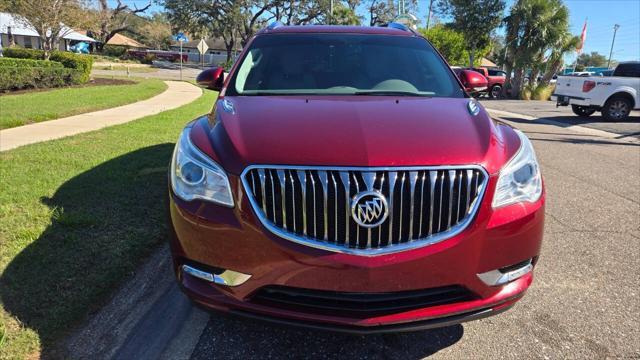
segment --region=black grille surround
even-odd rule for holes
[[[282,308],[289,310],[307,312],[322,315],[341,316],[355,318],[367,318],[399,313],[418,309],[473,300],[477,297],[462,286],[450,286],[427,289],[395,292],[375,293],[343,292],[307,289],[283,286],[271,285],[259,289],[250,299],[251,303],[272,307]]]
[[[482,200],[488,178],[486,171],[478,165],[458,166],[380,168],[351,168],[284,166],[250,166],[242,173],[241,178],[250,203],[262,224],[273,233],[287,240],[321,249],[364,256],[375,256],[407,250],[436,243],[456,235],[466,228],[472,220]],[[375,191],[386,197],[390,216],[378,227],[368,228],[358,225],[351,215],[351,203],[356,195],[366,191]]]

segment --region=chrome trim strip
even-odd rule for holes
[[[281,187],[281,204],[282,208],[283,226],[284,229],[287,230],[286,211],[286,190],[285,181],[286,183],[285,175],[285,171],[281,169],[279,169],[275,172],[277,172],[277,176]],[[275,205],[275,200],[274,203]]]
[[[323,209],[324,213],[323,217],[324,221],[324,240],[327,241],[328,239],[328,212],[329,214],[328,207],[328,179],[326,171],[318,171],[318,175],[320,179],[321,185],[323,189]]]
[[[259,169],[258,172],[261,185],[261,190],[262,208],[264,213],[266,213],[266,201],[265,184],[266,182],[265,173],[264,169]]]
[[[468,214],[471,207],[470,200],[471,186],[471,182],[473,175],[473,171],[471,170],[467,170],[467,195],[466,199],[465,208],[466,209],[465,213]]]
[[[389,172],[389,211],[390,215],[389,222],[389,234],[387,247],[392,244],[393,234],[393,225],[394,211],[393,204],[395,185],[397,181],[397,172]]]
[[[348,171],[343,172],[339,172],[339,175],[345,191],[345,216],[346,214],[345,223],[346,228],[345,231],[345,238],[343,244],[347,244],[347,241],[349,237],[349,233],[350,223],[349,219],[350,209],[350,201],[349,203],[350,195],[350,176]]]
[[[449,198],[448,202],[449,206],[448,213],[448,218],[447,227],[448,229],[451,225],[453,206],[453,189],[455,181],[456,175],[456,171],[454,170],[450,170],[449,172],[448,170],[449,178]]]
[[[251,278],[251,275],[246,274],[230,270],[226,270],[220,274],[214,274],[203,271],[195,268],[188,265],[183,265],[182,270],[183,272],[200,279],[217,284],[232,287],[241,285]]]
[[[389,175],[396,174],[392,171],[433,170],[474,169],[480,171],[484,176],[483,182],[478,186],[478,195],[472,204],[471,211],[464,221],[443,232],[410,242],[391,244],[381,248],[360,249],[356,248],[349,248],[342,245],[325,242],[284,231],[268,220],[264,214],[256,211],[261,208],[249,191],[248,198],[253,208],[255,214],[266,229],[284,239],[303,245],[328,251],[368,257],[390,254],[414,249],[438,243],[461,233],[473,220],[485,194],[486,185],[490,179],[486,170],[481,165],[424,166],[420,167],[335,167],[325,166],[321,167],[307,166],[265,165],[252,165],[245,168],[241,175],[241,180],[246,190],[250,188],[246,176],[249,171],[255,169],[275,169],[308,170],[355,171],[390,171]],[[393,189],[393,181],[390,180],[390,188]],[[391,203],[388,211],[392,211]]]
[[[271,179],[271,187],[272,201],[273,217],[275,221],[277,219],[276,210],[275,182],[273,176],[273,172],[271,169],[269,172],[268,170],[270,181]]]
[[[312,188],[313,192],[312,191],[313,209],[313,217],[312,215],[313,223],[313,237],[317,239],[317,225],[316,202],[316,190],[314,175],[314,171],[310,171],[309,174]]]
[[[295,169],[289,169],[291,170],[295,170],[301,184],[302,195],[303,227],[303,235],[306,236],[307,234],[307,227],[306,204],[306,170],[298,171]],[[244,170],[245,171],[241,176],[244,183],[244,176],[248,170]],[[249,196],[249,200],[253,197]],[[261,221],[262,223],[262,218]]]
[[[420,208],[419,222],[418,237],[421,238],[422,236],[422,226],[424,214],[423,215],[424,197],[424,187],[426,179],[426,175],[427,173],[425,170],[422,174],[421,183],[421,194],[420,203],[419,210]]]
[[[533,266],[530,258],[528,263],[517,269],[504,273],[497,269],[476,275],[487,285],[490,286],[495,286],[502,285],[517,279],[523,276],[532,271]]]
[[[400,196],[399,217],[399,231],[398,242],[400,243],[402,242],[403,214],[403,202],[404,186],[406,175],[407,174],[403,172],[402,174],[402,178],[400,180],[401,184],[400,191]],[[392,238],[389,239],[392,240]]]
[[[413,171],[409,173],[410,189],[410,213],[409,232],[408,241],[412,241],[413,235],[413,230],[414,208],[415,186],[417,179],[418,175],[418,171]]]
[[[430,210],[429,229],[428,236],[431,236],[433,233],[433,218],[434,208],[435,184],[437,180],[437,170],[435,171],[429,171],[430,179]]]

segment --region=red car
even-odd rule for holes
[[[502,91],[504,84],[506,80],[506,72],[499,70],[495,69],[479,68],[470,69],[479,73],[485,77],[487,81],[487,90],[482,93],[486,93],[490,98],[498,98]]]
[[[488,80],[481,74],[473,70],[468,69],[464,69],[457,67],[453,67],[452,69],[462,84],[466,92],[475,97],[478,97],[484,93],[486,93],[488,89]]]
[[[170,169],[169,201],[172,257],[177,278],[186,295],[204,307],[275,322],[358,333],[407,331],[443,326],[497,314],[513,306],[531,285],[542,242],[545,203],[542,177],[531,142],[521,132],[491,119],[482,106],[467,94],[448,65],[426,39],[399,24],[391,24],[385,27],[299,26],[272,25],[252,38],[227,77],[222,69],[207,70],[198,78],[201,84],[221,91],[211,113],[189,123],[177,141]]]

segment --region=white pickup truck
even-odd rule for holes
[[[556,100],[558,106],[564,106],[571,105],[573,111],[577,116],[586,117],[600,110],[605,120],[612,121],[624,121],[633,109],[640,109],[640,62],[625,62],[618,65],[611,76],[591,76],[587,77],[577,76],[558,76],[556,88],[551,98]]]

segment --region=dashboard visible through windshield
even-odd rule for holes
[[[316,33],[312,34],[281,34],[256,37],[245,54],[235,72],[227,90],[227,95],[370,95],[463,97],[464,93],[446,64],[426,40],[408,36]]]

